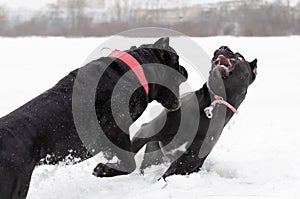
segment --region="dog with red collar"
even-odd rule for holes
[[[180,109],[175,111],[164,111],[156,118],[148,124],[144,124],[136,134],[132,141],[133,150],[136,154],[143,146],[147,145],[142,165],[142,169],[155,164],[160,164],[166,160],[171,161],[171,165],[164,174],[163,178],[176,174],[186,175],[200,170],[205,160],[217,142],[225,126],[232,117],[236,113],[238,108],[246,97],[248,87],[252,84],[256,77],[257,61],[256,59],[251,62],[246,61],[244,57],[239,53],[233,53],[227,46],[223,46],[216,50],[212,59],[212,65],[208,81],[201,89],[193,93],[185,95],[181,100],[182,105]],[[180,127],[181,119],[181,115],[189,115],[185,118],[186,126],[191,127],[196,125],[198,127],[196,132],[184,132],[184,136],[177,136]],[[197,103],[193,103],[192,95],[196,95]],[[170,142],[175,143],[171,147],[167,147]],[[198,121],[194,120],[198,117]]]
[[[56,164],[70,156],[84,160],[92,156],[91,151],[95,153],[103,151],[112,156],[117,156],[120,162],[116,167],[124,167],[119,169],[108,164],[98,165],[98,176],[106,177],[124,174],[132,171],[135,167],[134,158],[117,152],[112,149],[109,144],[100,141],[94,150],[91,146],[93,141],[98,139],[98,133],[89,127],[94,115],[97,123],[101,128],[104,134],[113,145],[118,147],[124,151],[131,151],[131,144],[129,136],[129,127],[143,112],[151,101],[156,100],[169,110],[179,109],[180,104],[178,99],[179,91],[179,85],[187,79],[187,72],[179,63],[179,58],[175,51],[169,45],[169,38],[162,38],[153,44],[146,45],[126,51],[115,51],[107,57],[102,57],[89,63],[81,68],[73,71],[61,80],[53,87],[16,110],[0,119],[0,193],[1,199],[25,199],[27,194],[33,169],[39,164]],[[112,95],[120,102],[126,101],[125,96],[133,90],[127,105],[131,120],[122,119],[122,113],[117,115],[121,122],[122,128],[119,128],[112,111]],[[161,65],[179,73],[180,77],[172,75],[159,69]],[[92,143],[83,143],[82,138],[94,135],[90,139]],[[114,89],[120,80],[122,81],[121,89]],[[90,91],[94,92],[92,97],[84,94]],[[164,83],[171,86],[165,88]],[[93,107],[93,110],[88,110],[89,106]],[[122,77],[129,72],[129,76]],[[95,82],[95,87],[90,85]],[[81,122],[83,126],[77,124]]]

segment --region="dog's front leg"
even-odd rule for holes
[[[98,177],[112,177],[120,175],[125,175],[130,173],[134,171],[136,167],[134,156],[135,155],[132,151],[131,146],[131,142],[128,134],[125,133],[120,130],[119,131],[115,133],[117,134],[116,139],[112,139],[111,143],[115,145],[118,149],[118,152],[114,152],[114,153],[118,159],[118,163],[105,163],[107,164],[100,163],[97,165],[93,171],[93,175],[94,175]]]
[[[28,191],[32,172],[34,168],[35,165],[32,163],[25,164],[21,166],[10,163],[2,164],[4,163],[0,162],[0,198],[3,199],[25,199]]]
[[[118,157],[119,160],[121,160],[117,163],[105,163],[107,164],[100,163],[95,167],[92,174],[98,177],[112,177],[120,175],[125,175],[129,174],[135,170],[136,166],[135,162],[134,157],[133,155],[126,155],[126,157]]]
[[[172,175],[187,175],[191,173],[199,171],[205,159],[200,159],[196,154],[190,153],[186,153],[188,154],[183,154],[180,158],[173,162],[163,176],[164,179],[169,176]]]

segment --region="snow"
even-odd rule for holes
[[[187,176],[172,176],[167,178],[167,182],[155,180],[166,167],[160,166],[148,169],[145,176],[141,176],[136,172],[130,175],[103,179],[97,178],[92,175],[92,170],[99,160],[103,160],[102,156],[71,166],[41,166],[36,168],[33,174],[28,199],[55,199],[59,198],[72,199],[123,198],[212,198],[298,198],[300,191],[300,150],[299,146],[300,138],[298,119],[300,107],[298,103],[300,96],[298,85],[300,84],[300,62],[298,58],[300,50],[300,36],[291,37],[255,37],[251,38],[241,37],[220,37],[192,38],[210,54],[221,45],[228,45],[232,50],[241,52],[248,60],[258,58],[258,75],[256,80],[249,89],[246,99],[239,109],[239,114],[235,116],[227,126],[213,151],[205,162],[203,171]],[[0,117],[8,113],[52,86],[70,71],[82,65],[88,54],[107,38],[88,38],[78,39],[29,37],[16,39],[6,38],[0,38],[0,72]]]

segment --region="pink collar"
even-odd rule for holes
[[[107,56],[112,57],[113,57],[118,59],[125,63],[125,64],[129,66],[129,67],[134,73],[140,82],[144,89],[147,95],[149,94],[149,87],[148,82],[144,73],[143,69],[140,64],[133,56],[126,52],[118,50],[115,50],[112,52]]]
[[[210,92],[211,91],[214,95],[215,100],[212,102],[210,106],[205,108],[204,111],[207,117],[210,119],[212,118],[213,114],[212,112],[216,105],[218,104],[222,104],[229,108],[233,113],[237,114],[238,112],[236,108],[226,101],[221,97],[217,95],[214,94],[209,87],[207,83],[207,86]]]

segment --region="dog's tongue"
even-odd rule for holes
[[[231,63],[229,59],[223,55],[219,55],[217,59],[216,60],[218,65],[231,66]]]
[[[232,68],[232,64],[231,61],[234,61],[230,59],[223,55],[219,55],[217,59],[215,61],[215,65],[214,72],[218,70],[218,72],[214,73],[215,75],[223,77],[229,76],[229,73]]]
[[[232,70],[233,66],[236,62],[236,59],[232,58],[227,58],[227,57],[223,55],[219,55],[215,62],[215,64],[220,66],[221,65],[225,66],[229,71]]]

